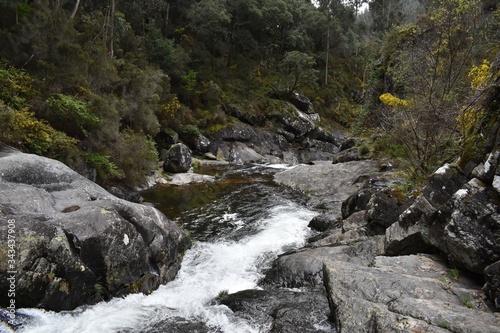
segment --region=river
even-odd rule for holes
[[[261,322],[237,316],[228,308],[215,302],[219,294],[231,293],[247,289],[258,289],[258,282],[263,277],[263,273],[280,253],[303,245],[310,234],[308,222],[317,214],[304,206],[301,196],[273,183],[272,176],[276,171],[287,166],[261,166],[255,165],[234,169],[227,167],[209,168],[200,171],[218,176],[217,182],[179,187],[162,187],[144,193],[144,197],[185,229],[193,240],[192,248],[186,252],[181,268],[175,280],[161,287],[150,295],[135,294],[90,306],[79,307],[75,310],[59,313],[37,309],[25,309],[19,310],[30,318],[19,332],[27,333],[51,333],[64,332],[70,333],[163,332],[167,333],[210,332],[238,333],[267,332],[270,328]]]

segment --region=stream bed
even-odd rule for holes
[[[144,198],[184,228],[189,234],[193,242],[191,249],[186,252],[181,268],[175,280],[161,287],[150,295],[135,294],[90,306],[85,306],[59,313],[37,309],[21,309],[20,312],[29,318],[18,332],[29,333],[56,332],[81,333],[156,332],[175,333],[214,332],[235,333],[270,332],[270,320],[260,320],[247,315],[240,315],[217,301],[220,296],[250,289],[261,290],[258,284],[278,254],[303,246],[311,233],[307,225],[317,213],[306,208],[300,195],[273,183],[272,174],[287,166],[273,165],[268,166],[254,165],[235,169],[228,167],[211,167],[198,171],[218,176],[216,182],[182,186],[162,186],[143,193]],[[328,324],[318,322],[314,332],[333,332]]]

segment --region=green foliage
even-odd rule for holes
[[[34,92],[32,87],[33,83],[31,76],[24,71],[8,66],[4,63],[0,61],[0,100],[2,100],[4,104],[15,109],[20,110],[26,104],[27,100]]]
[[[156,150],[155,143],[152,138],[141,133],[137,133],[130,129],[126,129],[121,133],[118,141],[113,148],[113,160],[116,165],[123,173],[128,184],[132,186],[137,186],[143,184],[146,179],[156,167],[158,160],[158,154]]]
[[[450,270],[450,275],[453,280],[458,281],[459,279],[460,273],[458,269],[457,268],[453,268],[451,269]]]
[[[85,156],[85,159],[88,164],[96,169],[97,173],[97,177],[99,182],[103,183],[111,179],[119,179],[124,177],[123,171],[118,168],[115,163],[110,160],[110,156],[104,155],[100,153],[90,153]]]
[[[416,179],[426,176],[442,163],[452,161],[458,157],[460,148],[458,144],[461,135],[468,133],[481,114],[469,108],[463,109],[459,106],[469,103],[467,99],[471,96],[471,80],[473,86],[482,82],[487,74],[488,63],[483,61],[482,65],[474,66],[478,61],[478,52],[490,46],[479,23],[483,20],[477,0],[438,0],[427,14],[416,23],[394,28],[387,33],[382,49],[386,78],[390,78],[379,98],[383,104],[377,108],[375,113],[381,126],[394,144],[402,148],[401,158],[409,174]],[[489,25],[482,22],[486,28]],[[457,119],[459,127],[457,131]]]
[[[465,107],[470,89],[483,90],[493,54],[498,48],[498,15],[478,12],[478,0],[437,0],[432,3],[373,0],[370,4],[370,12],[356,16],[362,0],[323,0],[314,2],[289,0],[132,1],[115,1],[116,9],[111,14],[109,4],[96,1],[83,2],[73,17],[74,3],[47,1],[0,1],[0,57],[6,60],[0,64],[0,93],[2,140],[29,151],[75,161],[80,158],[97,167],[100,182],[120,181],[127,184],[139,184],[155,164],[156,154],[151,139],[160,131],[188,132],[209,134],[218,131],[234,121],[221,105],[238,105],[245,117],[263,125],[272,114],[290,111],[278,101],[268,98],[271,89],[278,98],[299,91],[310,97],[326,128],[348,127],[355,135],[376,135],[379,139],[359,149],[391,158],[406,168],[416,181],[443,161],[455,158],[459,139],[465,143],[464,157],[476,159],[482,154],[476,142],[482,143],[487,122],[496,118],[479,107]]]
[[[47,112],[47,117],[52,125],[58,129],[64,131],[70,135],[76,137],[87,137],[88,132],[98,127],[100,123],[100,118],[94,115],[89,112],[87,103],[84,102],[72,96],[60,94],[54,94],[48,98],[46,102],[49,110]]]
[[[182,134],[187,135],[200,135],[201,133],[200,129],[195,125],[188,125],[184,127],[182,131]]]
[[[279,71],[281,76],[279,78],[279,85],[277,91],[282,91],[288,94],[292,93],[301,88],[312,88],[317,86],[318,75],[319,71],[314,69],[315,61],[313,57],[305,53],[298,51],[291,51],[286,53],[283,59],[279,64]]]
[[[159,121],[156,115],[161,107],[160,103],[164,94],[164,90],[165,81],[169,79],[160,71],[149,66],[143,68],[131,62],[125,62],[119,68],[122,81],[120,86],[121,90],[121,126],[130,128],[137,132],[143,132],[149,135],[156,135],[160,129]]]
[[[474,307],[474,300],[471,294],[469,293],[461,293],[459,296],[459,298],[463,305],[470,309]]]
[[[97,294],[103,294],[101,293],[105,292],[106,288],[100,283],[95,283],[93,287],[94,287],[94,292]]]
[[[227,296],[228,294],[229,296],[229,294],[228,290],[221,290],[218,294],[217,299],[221,299]]]
[[[147,52],[148,59],[151,63],[156,64],[166,73],[172,74],[170,73],[179,74],[180,57],[177,52],[174,41],[163,37],[160,30],[152,22],[147,27],[147,33],[145,37],[145,42],[144,42]]]
[[[448,284],[448,281],[445,277],[441,276],[443,277],[439,277],[438,279],[441,283],[446,284]]]
[[[33,113],[28,111],[27,109],[15,110],[7,106],[0,100],[0,140],[5,143],[34,154],[44,155],[62,160],[68,162],[73,158],[76,153],[78,140],[69,137],[64,133],[56,130],[43,120],[38,120]]]

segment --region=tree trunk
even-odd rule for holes
[[[73,17],[75,17],[79,7],[80,1],[81,0],[76,0],[76,2],[72,13],[70,17],[71,20],[75,18]]]
[[[114,56],[114,26],[115,6],[115,0],[111,0],[110,22],[110,30],[109,43],[109,47],[110,57],[113,58]]]
[[[325,85],[329,84],[328,83],[328,75],[329,59],[330,41],[330,16],[329,14],[328,20],[327,27],[326,54],[325,76]]]
[[[165,29],[164,36],[167,37],[168,35],[168,30],[170,14],[170,9],[171,5],[170,2],[167,2],[166,7],[165,25]]]

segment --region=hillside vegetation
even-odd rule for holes
[[[235,106],[257,117],[273,107],[272,99],[286,99],[297,91],[308,97],[322,118],[326,130],[340,124],[376,155],[386,156],[400,164],[412,179],[424,177],[442,163],[457,158],[464,142],[470,159],[482,158],[480,151],[473,148],[483,140],[477,127],[485,123],[486,112],[474,106],[491,74],[491,65],[500,48],[500,16],[496,1],[458,0],[374,0],[367,4],[361,0],[221,0],[85,1],[47,0],[22,1],[0,0],[0,141],[25,151],[58,159],[80,172],[95,166],[98,180],[102,184],[122,182],[131,185],[139,185],[156,165],[158,155],[154,138],[161,132],[199,132],[209,136],[235,120],[223,110]]]

